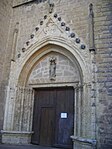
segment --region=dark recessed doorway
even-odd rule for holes
[[[70,138],[71,135],[73,135],[74,117],[74,89],[71,87],[59,87],[57,88],[41,88],[35,89],[34,111],[33,122],[33,133],[31,142],[34,144],[36,144],[44,146],[68,148],[72,148],[72,141]]]

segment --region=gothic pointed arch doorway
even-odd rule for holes
[[[59,106],[66,107],[67,104],[71,110],[73,105],[73,128],[72,132],[68,136],[74,135],[72,137],[75,145],[75,136],[85,136],[90,134],[91,128],[91,118],[90,111],[91,113],[90,98],[90,86],[91,78],[89,74],[90,73],[89,69],[91,64],[86,54],[85,58],[82,53],[74,45],[70,45],[65,39],[65,41],[58,38],[58,40],[54,39],[47,39],[45,42],[43,39],[43,44],[38,42],[28,49],[25,55],[23,54],[18,60],[14,66],[16,68],[14,72],[12,69],[12,74],[14,77],[10,77],[9,90],[11,89],[11,86],[17,86],[17,90],[15,90],[7,94],[7,100],[5,117],[4,128],[5,132],[4,138],[8,137],[8,135],[13,133],[12,138],[16,135],[18,137],[14,137],[21,143],[31,143],[31,138],[35,132],[32,132],[32,121],[35,114],[39,117],[38,115],[41,115],[37,123],[44,124],[46,123],[42,121],[46,119],[45,112],[51,119],[47,120],[48,123],[52,123],[52,118],[54,118],[54,124],[55,122],[56,112],[55,112]],[[35,104],[36,96],[34,101],[32,92],[36,91],[38,92],[34,95],[38,94],[39,90],[43,89],[47,90],[48,88],[57,89],[58,93],[55,93],[55,96],[59,95],[59,89],[66,89],[67,91],[72,88],[71,97],[73,94],[73,101],[68,98],[66,99],[68,95],[63,98],[71,104],[63,102],[61,103],[61,99],[55,98],[54,103],[52,99],[45,100],[44,97]],[[49,73],[51,72],[50,68],[51,64],[50,62],[51,58],[55,59],[55,70],[53,76]],[[59,113],[59,118],[63,117],[68,118],[68,112],[60,108]],[[41,113],[33,111],[33,107],[35,109],[36,104],[42,108],[40,108]],[[43,136],[40,136],[38,131],[37,137],[41,138],[38,142],[43,144]],[[65,135],[58,135],[59,141],[62,141]],[[41,125],[42,127],[37,129],[43,132],[43,128],[47,125]],[[42,99],[45,103],[46,101],[45,106],[41,105]],[[54,110],[52,106],[54,104],[58,105]],[[50,145],[52,145],[52,140],[50,140]],[[86,123],[86,118],[88,119],[88,123]],[[68,121],[66,126],[70,126],[69,125]],[[7,116],[11,112],[11,116]],[[88,127],[90,131],[86,131]],[[56,138],[54,134],[54,142]],[[66,95],[64,90],[63,95]],[[59,105],[57,101],[60,101]],[[48,127],[52,127],[49,124]],[[57,127],[53,127],[54,130]],[[57,142],[61,144],[63,142]],[[11,104],[8,105],[9,101]],[[55,133],[59,134],[58,131]],[[41,94],[42,96],[46,94]],[[57,122],[59,125],[59,120]],[[46,98],[49,96],[45,96]],[[15,99],[14,101],[11,99]],[[73,104],[69,102],[75,103]],[[48,106],[49,102],[50,106]],[[48,107],[48,109],[45,108]]]
[[[31,86],[34,90],[35,93],[34,100],[33,125],[33,132],[31,142],[34,144],[42,145],[47,146],[51,146],[69,148],[73,148],[73,143],[70,137],[74,132],[74,124],[75,106],[74,108],[75,100],[75,89],[78,84],[82,81],[81,78],[81,74],[76,62],[72,60],[71,54],[69,52],[69,54],[64,51],[64,48],[52,45],[50,45],[46,48],[48,48],[48,53],[44,54],[34,65],[29,75],[27,80],[27,84]],[[56,66],[52,68],[52,63]],[[54,68],[54,70],[50,70],[53,69]]]

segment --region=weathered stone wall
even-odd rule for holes
[[[111,112],[112,104],[111,100],[112,96],[112,82],[111,84],[112,78],[111,71],[112,45],[112,41],[111,43],[112,37],[112,4],[111,0],[79,0],[81,1],[73,0],[60,0],[57,4],[55,0],[55,6],[54,11],[60,16],[61,16],[74,32],[76,32],[88,45],[88,39],[89,35],[88,28],[88,6],[91,2],[93,3],[94,11],[94,17],[95,25],[94,23],[95,31],[95,37],[96,51],[97,49],[96,55],[97,75],[96,73],[98,83],[97,87],[99,88],[96,96],[97,102],[97,110],[96,114],[98,119],[97,120],[97,129],[98,133],[96,133],[98,140],[100,145],[101,142],[101,146],[99,145],[98,148],[111,148],[112,142],[111,138],[112,138],[111,120],[112,118]],[[41,19],[43,19],[44,15],[48,14],[48,6],[46,2],[37,5],[36,3],[32,3],[27,5],[24,5],[20,7],[14,8],[14,16],[13,21],[14,23],[19,22],[19,33],[17,51],[21,50],[23,46],[30,37],[30,36],[37,25],[40,23]],[[12,27],[13,29],[13,24]]]
[[[89,38],[88,9],[89,3],[93,3],[94,17],[95,38],[96,54],[95,59],[96,57],[96,62],[97,70],[95,70],[95,75],[97,84],[96,87],[97,94],[93,95],[96,99],[96,108],[97,106],[96,117],[97,117],[96,122],[97,126],[96,131],[96,137],[98,141],[98,149],[106,149],[104,148],[112,149],[112,128],[111,124],[112,118],[112,100],[111,102],[112,96],[112,63],[111,65],[112,57],[112,1],[110,0],[58,0],[54,0],[55,5],[54,10],[65,22],[74,32],[78,34],[79,38],[82,38],[89,47]],[[6,57],[7,61],[4,67],[9,72],[10,64],[9,57],[11,57],[11,47],[13,46],[17,57],[18,52],[23,48],[25,43],[31,38],[30,36],[35,29],[35,28],[49,11],[48,6],[46,1],[39,3],[33,2],[13,8],[13,17],[11,21],[10,32],[10,37],[8,40],[8,48]],[[2,52],[5,47],[8,33],[6,30],[8,30],[9,19],[10,17],[9,15],[1,16],[5,19],[1,23],[5,22],[6,29],[2,30],[1,34],[2,39],[0,41],[1,46]],[[4,75],[4,79],[0,79],[5,81],[8,73],[5,71]],[[15,29],[17,29],[17,34],[15,39],[13,34]],[[3,65],[3,56],[0,60],[1,69]],[[6,13],[5,9],[10,10],[5,7],[3,14],[7,14]],[[15,1],[17,6],[17,2],[19,3],[23,1]],[[0,6],[1,11],[4,7]],[[0,5],[2,4],[0,1]]]
[[[4,109],[5,101],[4,97],[5,91],[5,87],[7,83],[8,79],[8,75],[6,74],[8,74],[7,69],[5,66],[10,65],[10,61],[8,60],[11,58],[7,58],[6,53],[10,51],[8,51],[7,43],[9,32],[9,28],[10,22],[12,11],[11,4],[12,6],[12,0],[1,0],[0,3],[0,130],[2,129],[3,121]],[[6,77],[4,77],[4,72],[5,74]],[[1,136],[0,139],[1,141]]]
[[[97,52],[96,53],[97,74],[98,92],[99,96],[97,95],[98,96],[97,107],[97,112],[98,120],[97,118],[98,127],[97,132],[98,130],[98,140],[101,144],[102,145],[97,148],[104,149],[106,148],[111,149],[112,147],[112,124],[111,126],[112,120],[112,1],[110,0],[107,0],[103,1],[98,1],[95,7],[96,7],[95,14],[95,40]]]
[[[35,29],[35,28],[39,23],[40,25],[40,21],[43,20],[44,16],[47,15],[48,15],[49,11],[48,5],[46,1],[38,4],[35,2],[26,4],[19,7],[16,7],[12,10],[14,10],[14,15],[12,29],[13,31],[15,23],[18,22],[19,22],[19,35],[17,45],[17,49],[18,51],[22,49],[24,45],[30,38],[30,36]],[[75,1],[74,0],[70,0],[70,2],[68,1],[55,1],[55,5],[54,12],[55,12],[63,19],[61,20],[65,20],[66,25],[70,26],[71,30],[76,31],[76,32],[81,38],[85,39],[85,42],[88,43],[88,5],[90,3],[86,2],[86,4],[84,1],[78,2],[76,0],[76,5],[74,5]],[[84,13],[83,11],[80,7],[84,7]]]

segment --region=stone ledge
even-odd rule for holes
[[[1,131],[2,135],[2,143],[7,144],[30,144],[31,142],[31,136],[33,132],[29,132],[17,131],[5,131],[3,130]]]
[[[96,140],[92,139],[84,138],[75,136],[71,136],[71,140],[72,139],[74,143],[74,147],[77,149],[95,149],[96,147]]]
[[[1,130],[1,134],[32,134],[34,132],[32,131],[33,132],[20,131],[7,131]]]

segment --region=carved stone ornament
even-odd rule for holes
[[[50,64],[49,71],[49,76],[50,80],[55,80],[56,78],[56,57],[51,57],[49,60]]]
[[[56,13],[53,14],[51,14],[47,16],[46,14],[43,19],[44,20],[41,20],[38,26],[36,26],[34,31],[31,35],[29,40],[27,41],[23,47],[24,49],[25,47],[25,54],[27,50],[28,49],[33,45],[35,44],[33,43],[39,42],[47,38],[49,40],[53,39],[57,39],[59,36],[60,40],[61,40],[65,39],[69,41],[68,42],[71,42],[77,46],[77,48],[84,49],[88,46],[81,46],[83,45],[87,45],[81,41],[76,33],[71,30],[73,29],[70,29],[69,25],[67,25],[63,19]],[[24,50],[22,50],[21,52],[23,55],[24,51]],[[69,40],[68,39],[69,37]]]
[[[45,28],[44,29],[44,33],[48,35],[51,34],[55,34],[53,33],[58,34],[59,33],[59,29],[58,31],[57,26],[52,20],[48,20],[50,21],[47,23]]]

